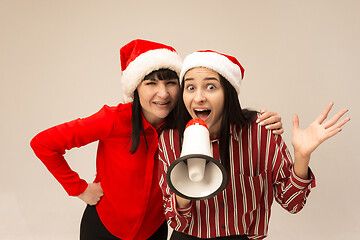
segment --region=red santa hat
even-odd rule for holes
[[[120,49],[121,75],[122,99],[124,103],[133,102],[133,93],[139,84],[143,80],[145,76],[154,71],[161,69],[169,69],[175,71],[179,75],[181,70],[182,62],[181,58],[174,48],[163,44],[140,39],[136,39],[127,44]]]
[[[183,64],[182,69],[180,75],[180,82],[182,82],[184,77],[185,73],[189,70],[196,67],[203,67],[208,68],[215,71],[224,77],[228,81],[230,82],[239,95],[240,89],[241,81],[244,75],[244,69],[235,57],[210,50],[201,50],[190,54],[185,58]]]

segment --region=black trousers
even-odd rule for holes
[[[101,221],[99,217],[95,206],[88,205],[85,210],[81,221],[80,228],[80,240],[117,240],[121,239],[116,237],[109,232],[105,227]],[[147,240],[166,240],[168,232],[168,227],[165,221],[152,236]]]
[[[171,236],[170,240],[197,240],[202,239],[189,235],[187,235],[183,233],[175,231],[174,230]],[[211,238],[209,239],[218,240],[248,240],[250,239],[246,237],[248,236],[242,235],[240,236],[233,236],[221,237]]]

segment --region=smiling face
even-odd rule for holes
[[[159,80],[157,76],[142,81],[137,88],[137,90],[142,111],[145,118],[150,124],[156,128],[163,122],[168,115],[173,109],[176,103],[179,90],[179,84],[177,79],[163,80]]]
[[[202,67],[197,67],[189,70],[184,76],[184,86],[183,99],[185,106],[192,118],[199,118],[205,121],[209,129],[210,134],[213,138],[219,135],[222,117],[224,106],[224,91],[222,86],[220,82],[220,77],[218,73],[210,69]]]

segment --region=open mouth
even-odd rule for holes
[[[207,109],[194,109],[194,111],[197,117],[205,121],[206,121],[211,112],[211,110]]]
[[[171,102],[167,101],[169,102],[155,102],[153,103],[160,106],[167,105]]]

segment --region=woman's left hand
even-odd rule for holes
[[[279,135],[280,135],[285,132],[282,126],[281,117],[277,112],[270,111],[265,109],[263,109],[260,111],[261,115],[258,118],[256,122],[263,126],[265,126],[266,129],[271,130],[272,130],[272,133]]]
[[[296,114],[293,118],[293,133],[292,144],[294,148],[294,153],[299,156],[307,158],[321,143],[328,139],[332,137],[341,131],[341,127],[348,122],[351,118],[345,118],[339,121],[342,116],[348,111],[348,109],[344,109],[340,111],[335,115],[331,119],[324,122],[333,106],[333,103],[330,103],[318,117],[315,121],[310,124],[309,127],[303,130],[299,128],[299,119]]]

